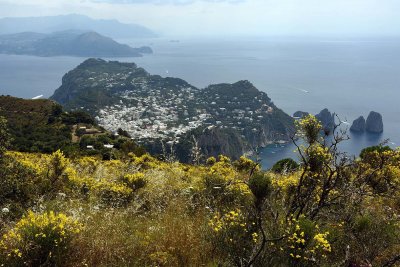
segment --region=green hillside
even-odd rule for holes
[[[62,114],[62,107],[52,101],[43,99],[33,100],[28,100],[5,96],[0,96],[0,115],[7,119],[10,131],[13,138],[12,145],[12,149],[21,151],[38,152],[40,151],[49,153],[66,146],[71,143],[71,125],[65,123],[66,114]]]

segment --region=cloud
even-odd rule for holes
[[[221,3],[225,2],[228,3],[235,4],[244,2],[247,0],[91,0],[92,2],[99,3],[120,4],[145,4],[166,5],[187,5],[192,4],[198,2]]]
[[[122,22],[142,24],[162,34],[169,35],[185,35],[189,36],[212,35],[216,36],[233,35],[357,35],[400,35],[400,18],[397,13],[400,8],[400,0],[336,0],[332,1],[310,0],[17,0],[0,0],[0,17],[11,16],[29,16],[56,15],[72,13],[77,13],[100,19],[116,19]]]

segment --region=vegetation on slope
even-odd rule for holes
[[[319,136],[321,125],[313,116],[307,116],[298,123],[298,136],[305,139],[305,145],[297,147],[302,162],[298,168],[276,172],[262,171],[257,163],[243,157],[233,163],[228,157],[209,158],[206,165],[188,165],[175,162],[160,161],[146,154],[138,157],[132,154],[124,160],[103,160],[93,157],[79,157],[70,160],[58,151],[51,155],[8,152],[1,158],[0,179],[1,226],[0,261],[5,266],[255,266],[396,266],[400,258],[400,190],[400,151],[378,147],[365,150],[361,158],[353,160],[337,150],[337,144],[345,138],[336,134],[332,145],[326,146]]]
[[[7,119],[7,127],[11,136],[9,146],[12,150],[24,152],[32,152],[51,153],[60,149],[69,156],[76,155],[106,155],[112,152],[103,146],[106,144],[114,145],[115,149],[111,154],[127,154],[131,152],[142,155],[145,151],[128,137],[121,135],[117,137],[98,126],[92,117],[83,111],[64,112],[61,106],[53,101],[45,99],[31,100],[24,99],[7,96],[0,96],[0,115]],[[93,149],[88,150],[86,146],[92,146]]]

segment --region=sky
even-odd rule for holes
[[[359,35],[400,35],[400,0],[0,0],[0,17],[41,16],[67,14],[73,13],[87,15],[94,18],[111,19],[117,19],[122,22],[142,24],[161,34],[169,36],[197,36],[201,35],[220,36],[229,36],[252,35],[256,36],[299,35],[311,36],[326,35],[348,36]]]

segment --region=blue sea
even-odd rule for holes
[[[249,80],[259,89],[267,93],[277,106],[289,114],[299,110],[306,111],[314,114],[325,108],[337,113],[342,120],[350,123],[360,115],[367,117],[369,112],[373,110],[382,113],[384,122],[384,133],[380,135],[363,134],[359,135],[350,134],[351,139],[342,144],[341,149],[352,155],[357,155],[363,147],[379,144],[388,138],[390,146],[400,146],[400,110],[399,106],[400,92],[400,39],[387,38],[383,39],[369,38],[360,39],[320,38],[256,38],[206,39],[181,39],[173,41],[165,38],[146,40],[118,40],[133,46],[150,45],[155,53],[139,58],[120,58],[115,60],[136,63],[151,73],[163,76],[179,77],[201,88],[210,84],[226,82],[231,83],[240,80]],[[68,57],[55,57],[47,58],[30,56],[0,55],[0,94],[7,94],[19,97],[30,98],[40,95],[48,97],[61,85],[61,79],[64,74],[82,62],[86,58]],[[273,144],[261,150],[263,167],[268,168],[277,160],[287,157],[297,158],[292,144]]]

